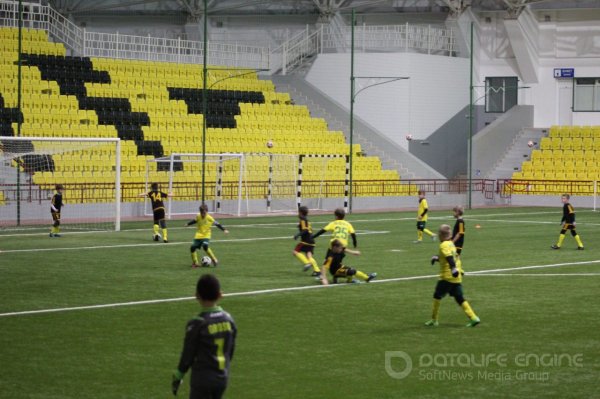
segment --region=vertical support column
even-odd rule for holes
[[[346,154],[345,158],[346,162],[345,178],[344,197],[344,208],[346,212],[349,212],[349,190],[351,182],[350,179],[350,156]]]
[[[273,191],[273,154],[269,154],[268,180],[267,191],[267,212],[271,212],[272,197]]]
[[[116,210],[115,231],[120,231],[121,204],[121,144],[120,140],[116,141],[115,169],[116,173],[115,180],[115,202]]]
[[[303,166],[304,154],[300,155],[299,156],[298,174],[297,183],[297,193],[296,200],[297,207],[298,209],[301,205],[302,199],[302,183],[303,175],[302,177],[303,171]]]
[[[223,165],[223,157],[220,155],[219,159],[217,171],[217,177],[215,191],[215,202],[216,200],[215,209],[215,213],[220,213],[221,208],[222,194],[222,187]],[[203,187],[205,187],[204,180],[202,181]],[[203,172],[203,179],[205,178],[205,174]],[[203,202],[204,200],[204,189],[203,191]],[[205,154],[203,152],[203,158],[205,158]]]

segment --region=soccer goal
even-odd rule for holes
[[[0,145],[0,229],[24,229],[39,228],[51,225],[50,203],[57,184],[64,186],[63,197],[64,206],[61,211],[61,230],[69,231],[82,230],[120,230],[120,140],[116,138],[68,138],[26,137],[1,137]]]
[[[180,215],[192,215],[198,213],[199,205],[203,202],[208,205],[210,212],[240,216],[247,213],[248,203],[248,195],[245,189],[245,155],[237,153],[209,154],[188,153],[174,153],[169,156],[146,160],[145,187],[148,192],[152,183],[158,183],[161,191],[172,193],[166,204],[166,213],[168,218]],[[152,215],[151,203],[147,200],[144,207],[144,215]]]
[[[146,189],[149,190],[152,183],[159,183],[162,191],[174,193],[166,203],[167,217],[182,215],[191,215],[197,213],[199,204],[203,201],[208,205],[211,212],[241,216],[271,213],[295,213],[297,208],[298,155],[251,153],[239,154],[230,153],[216,154],[192,154],[176,153],[166,157],[148,160],[146,164]],[[148,200],[143,210],[146,215],[152,215]]]

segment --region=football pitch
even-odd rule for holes
[[[560,251],[549,248],[558,238],[562,210],[559,203],[556,208],[503,208],[466,210],[466,234],[463,258],[465,296],[483,322],[475,328],[465,328],[467,318],[451,297],[442,301],[439,327],[427,327],[438,268],[429,264],[439,245],[428,239],[416,245],[416,212],[353,214],[347,217],[357,231],[361,257],[346,256],[345,263],[367,273],[378,272],[378,278],[370,283],[320,286],[292,255],[297,222],[296,216],[219,219],[231,234],[214,229],[211,247],[221,262],[218,268],[190,269],[189,245],[196,229],[184,226],[186,220],[169,220],[169,244],[151,241],[152,221],[125,223],[121,232],[66,233],[60,238],[48,238],[48,229],[33,233],[0,231],[0,398],[172,398],[169,378],[178,363],[186,322],[200,311],[193,297],[197,278],[204,272],[218,275],[225,295],[220,304],[235,318],[239,332],[226,398],[540,398],[597,398],[600,370],[600,322],[597,297],[600,292],[600,246],[597,233],[600,219],[592,210],[577,209],[577,228],[586,250],[577,252],[575,240],[568,234]],[[432,210],[427,227],[435,233],[441,223],[454,224],[451,210]],[[333,219],[333,215],[308,215],[315,232]],[[316,257],[321,264],[329,239],[326,234],[317,238]],[[189,393],[189,372],[178,394],[185,399]]]

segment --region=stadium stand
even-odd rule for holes
[[[519,171],[515,171],[512,175],[512,181],[529,180],[545,180],[544,184],[534,184],[536,194],[544,194],[558,192],[567,188],[562,182],[569,181],[591,181],[600,180],[600,170],[597,165],[597,158],[600,154],[600,126],[555,126],[550,127],[548,136],[542,138],[539,144],[539,149],[532,150],[531,159],[523,162]],[[579,188],[582,193],[592,195],[591,185],[581,185]]]
[[[282,154],[295,155],[309,154],[319,156],[304,159],[304,180],[343,181],[345,177],[345,159],[327,156],[348,154],[350,149],[341,131],[329,131],[325,120],[311,117],[308,107],[292,104],[289,94],[276,92],[272,82],[259,79],[255,72],[213,66],[209,68],[209,87],[204,105],[201,65],[67,56],[63,44],[50,42],[44,30],[23,29],[21,81],[22,89],[22,113],[17,109],[18,87],[18,31],[14,28],[0,28],[1,49],[0,70],[0,136],[16,136],[18,122],[22,122],[20,134],[24,136],[121,138],[122,158],[123,201],[141,201],[137,196],[146,180],[146,165],[154,165],[148,176],[150,180],[165,183],[169,177],[162,164],[147,164],[147,160],[179,153],[198,153],[202,151],[201,135],[204,116],[206,120],[206,153]],[[57,183],[70,184],[102,184],[114,179],[115,172],[105,159],[111,156],[112,147],[50,156],[42,162],[22,159],[19,166],[31,176],[31,183],[47,188]],[[378,157],[364,156],[359,145],[354,145],[353,177],[356,182],[355,196],[407,195],[415,188],[401,182],[396,170],[383,170]],[[246,163],[253,180],[266,181],[269,167],[264,157],[248,155]],[[177,164],[175,182],[197,183],[200,179],[199,165]],[[339,191],[307,190],[304,195],[337,196]],[[206,179],[215,179],[216,167],[207,164]],[[112,193],[84,197],[83,201],[100,201]],[[235,180],[236,171],[227,170],[223,180]],[[265,196],[261,190],[255,190],[255,197]]]

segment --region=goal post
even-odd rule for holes
[[[57,184],[61,184],[64,188],[63,197],[64,207],[61,212],[61,230],[67,231],[88,230],[120,230],[121,180],[121,144],[118,138],[29,137],[14,137],[2,136],[0,142],[0,229],[26,229],[48,227],[53,223],[50,213],[50,203]]]
[[[166,215],[168,219],[174,216],[191,215],[198,213],[198,208],[203,198],[211,212],[239,216],[247,214],[248,204],[248,192],[245,188],[246,154],[238,153],[204,154],[196,153],[174,153],[168,156],[147,160],[145,172],[145,190],[150,191],[151,183],[158,183],[162,192],[168,191],[174,195],[168,197],[166,205]],[[146,201],[144,207],[144,214],[148,216],[153,215],[150,202]]]
[[[158,183],[162,191],[174,193],[166,203],[166,213],[168,218],[184,215],[192,215],[198,212],[198,207],[202,200],[202,187],[204,187],[204,199],[211,212],[241,216],[269,214],[295,214],[300,204],[307,204],[313,209],[318,209],[321,204],[321,197],[325,195],[324,186],[327,175],[328,161],[333,157],[310,157],[309,167],[309,181],[302,186],[302,160],[310,156],[290,154],[256,153],[230,153],[212,154],[188,153],[175,153],[162,158],[147,160],[145,185],[148,192],[152,183]],[[144,214],[148,216],[152,215],[150,204],[147,200],[144,209]],[[204,161],[204,185],[202,175],[202,165]]]

